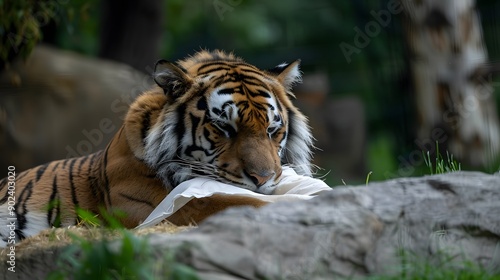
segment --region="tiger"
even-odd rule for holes
[[[15,191],[11,180],[4,178],[0,181],[0,235],[3,245],[15,243],[48,228],[76,225],[80,222],[77,208],[95,214],[123,212],[117,219],[127,228],[133,228],[140,224],[177,185],[195,177],[205,177],[263,194],[272,194],[280,179],[283,167],[288,166],[300,175],[312,176],[312,157],[313,139],[307,119],[292,102],[295,97],[291,88],[301,80],[300,60],[280,64],[272,69],[262,70],[230,52],[201,50],[193,55],[175,62],[160,59],[155,65],[153,73],[154,86],[140,94],[130,106],[121,126],[104,150],[85,156],[55,161],[15,174]],[[215,195],[202,201],[193,200],[167,220],[178,225],[198,223],[217,212],[232,206],[264,206],[264,202],[255,199]]]

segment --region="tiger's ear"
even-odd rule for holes
[[[275,75],[280,82],[287,90],[291,90],[294,84],[299,83],[302,81],[301,73],[299,67],[300,63],[300,59],[290,63],[283,63],[267,71]]]
[[[155,65],[153,77],[157,85],[161,87],[164,91],[166,95],[169,95],[175,98],[180,96],[185,93],[192,83],[191,78],[180,68],[174,64],[165,60],[159,60]]]

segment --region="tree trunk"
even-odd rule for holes
[[[414,94],[416,99],[419,141],[432,151],[435,151],[435,142],[439,142],[441,152],[446,149],[464,164],[476,167],[489,167],[497,157],[500,149],[499,124],[491,83],[491,73],[492,69],[488,69],[486,48],[483,41],[479,15],[475,8],[475,0],[401,0],[404,7],[404,22],[407,43],[409,47]]]

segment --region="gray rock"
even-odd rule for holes
[[[194,230],[176,235],[154,234],[149,237],[149,242],[159,255],[169,250],[175,252],[176,260],[196,269],[201,279],[329,279],[398,274],[402,268],[401,252],[405,252],[405,260],[436,263],[447,257],[454,257],[450,264],[458,269],[464,266],[466,260],[484,266],[490,273],[500,273],[500,255],[498,245],[500,241],[500,176],[469,172],[454,173],[418,178],[404,178],[357,187],[338,187],[309,201],[275,203],[260,209],[243,207],[230,209],[208,219]],[[29,260],[18,260],[19,266],[30,265],[20,271],[28,271],[42,266],[36,264],[37,258],[31,255]],[[51,265],[44,258],[44,269],[50,269]],[[46,256],[47,252],[40,252],[40,256]]]
[[[0,161],[0,170],[7,170],[7,166],[15,166],[18,172],[50,161],[86,155],[104,149],[121,126],[123,118],[131,102],[141,93],[150,88],[153,82],[151,77],[124,64],[88,57],[68,51],[64,51],[42,45],[36,47],[26,61],[16,61],[9,69],[0,73],[0,150],[2,154]]]
[[[416,261],[439,261],[444,255],[454,257],[457,266],[463,265],[463,260],[469,260],[489,268],[494,272],[500,272],[500,255],[495,251],[500,238],[500,177],[478,173],[463,172],[421,178],[401,179],[371,184],[366,187],[339,187],[310,201],[278,203],[257,210],[249,208],[233,208],[209,219],[196,230],[179,236],[155,236],[150,242],[155,246],[168,243],[174,238],[201,245],[196,253],[205,256],[202,267],[197,265],[197,260],[187,261],[202,274],[206,272],[241,276],[246,279],[330,279],[334,276],[366,276],[372,274],[395,274],[401,267],[401,259],[398,254],[402,248]],[[216,247],[211,253],[210,247]]]

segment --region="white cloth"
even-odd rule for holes
[[[228,184],[205,178],[196,178],[188,180],[180,184],[169,193],[164,199],[152,212],[143,223],[136,228],[142,228],[155,225],[159,223],[170,216],[194,198],[198,198],[209,197],[215,194],[221,194],[229,196],[233,195],[244,196],[255,198],[268,202],[303,200],[312,198],[320,192],[332,189],[321,180],[305,176],[297,175],[293,169],[288,167],[283,167],[282,179],[280,181],[273,194],[269,195],[260,194],[255,192]]]

